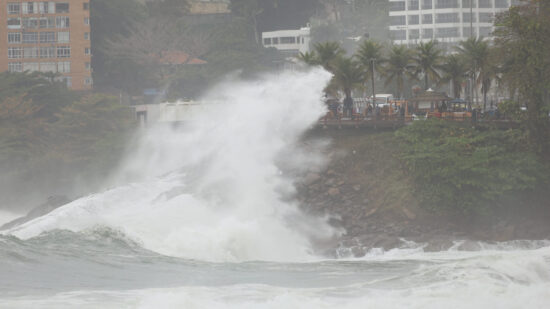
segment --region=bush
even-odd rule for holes
[[[550,182],[548,174],[549,168],[539,159],[535,153],[525,149],[526,135],[522,130],[493,130],[479,131],[461,124],[457,124],[434,119],[427,121],[416,122],[412,125],[398,130],[396,135],[401,143],[400,157],[414,178],[420,201],[427,207],[434,209],[442,207],[469,214],[478,213],[489,213],[495,210],[499,199],[510,194],[529,192],[548,185]]]

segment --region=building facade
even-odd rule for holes
[[[470,37],[483,37],[490,38],[494,30],[493,23],[496,14],[509,8],[512,0],[390,0],[389,16],[390,20],[390,35],[394,44],[404,44],[411,45],[432,40],[436,40],[446,45],[453,45]]]
[[[262,43],[265,48],[273,47],[290,55],[296,55],[300,53],[305,53],[310,51],[310,43],[311,39],[309,27],[304,27],[297,30],[284,30],[265,32],[262,33]]]
[[[0,72],[8,71],[13,72],[37,71],[59,73],[58,79],[63,80],[71,90],[86,90],[92,88],[91,47],[90,8],[89,0],[26,1],[16,0],[0,0]]]

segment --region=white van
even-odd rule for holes
[[[376,105],[381,107],[385,106],[389,106],[392,100],[393,102],[394,98],[392,94],[376,94],[375,103]],[[369,97],[372,103],[372,97],[373,96]]]

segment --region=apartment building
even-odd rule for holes
[[[493,23],[496,14],[508,9],[514,0],[390,0],[389,16],[390,20],[390,35],[394,44],[404,44],[411,45],[436,39],[444,45],[453,45],[472,36],[490,38],[494,30]]]
[[[8,71],[13,72],[35,71],[60,73],[58,79],[63,80],[71,90],[86,90],[92,88],[91,48],[90,7],[89,0],[30,1],[10,0],[0,0],[0,72]]]

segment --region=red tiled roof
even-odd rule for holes
[[[161,62],[164,64],[206,64],[207,62],[201,59],[197,58],[195,58],[189,59],[190,56],[186,53],[181,51],[168,51],[162,53]]]

